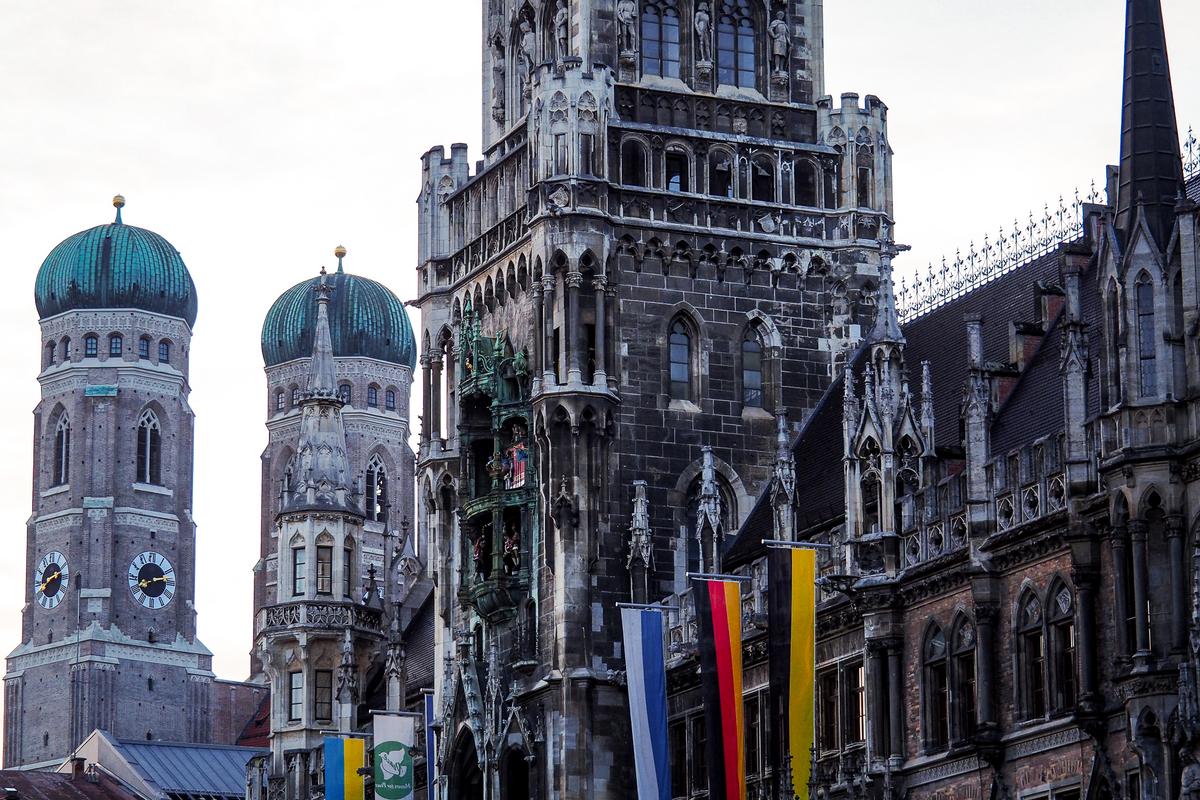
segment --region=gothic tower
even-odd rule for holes
[[[423,156],[418,257],[424,403],[418,470],[419,522],[432,543],[438,590],[440,740],[444,797],[625,798],[633,791],[617,601],[652,601],[687,588],[686,572],[719,569],[728,541],[776,470],[778,444],[800,424],[873,323],[883,249],[893,230],[887,108],[877,97],[822,96],[822,3],[734,0],[484,0],[484,158],[472,169],[464,145],[433,149]],[[779,418],[786,407],[799,410],[790,423]]]
[[[8,766],[56,765],[96,728],[123,739],[208,742],[212,654],[196,639],[195,584],[195,525],[192,515],[193,413],[188,403],[190,342],[197,311],[196,288],[176,248],[156,233],[122,223],[123,198],[116,197],[116,222],[80,232],[58,244],[42,264],[34,285],[43,343],[40,401],[34,412],[33,511],[27,534],[28,599],[22,614],[22,643],[8,655],[5,682],[5,761]]]
[[[262,555],[255,572],[255,676],[270,683],[272,759],[262,778],[288,798],[305,798],[321,781],[319,753],[323,730],[356,731],[365,723],[377,686],[403,679],[390,647],[403,648],[389,633],[391,619],[400,612],[397,575],[406,557],[421,562],[426,548],[414,532],[408,540],[414,458],[408,443],[408,408],[416,346],[403,304],[384,285],[343,271],[344,248],[336,249],[337,271],[304,280],[281,295],[268,311],[262,330],[262,351],[266,363],[269,443],[262,457],[263,480]],[[404,708],[404,697],[389,697],[389,702]]]

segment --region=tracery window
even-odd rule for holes
[[[678,0],[658,0],[654,2],[644,2],[641,19],[642,70],[644,75],[653,75],[670,78],[680,78],[680,16],[678,8]]]
[[[1077,701],[1076,680],[1076,651],[1073,594],[1065,585],[1057,584],[1051,592],[1049,621],[1051,684],[1053,691],[1052,709],[1057,712],[1069,712],[1074,709]]]
[[[387,488],[387,475],[385,466],[378,455],[373,455],[369,461],[366,473],[366,489],[365,512],[368,520],[385,522],[387,518],[388,501]]]
[[[718,77],[720,84],[749,88],[754,88],[756,84],[756,39],[753,14],[749,0],[723,0],[720,5],[720,14],[717,26]]]
[[[55,433],[54,446],[53,485],[58,486],[67,484],[69,480],[70,446],[70,421],[65,412],[58,422]]]
[[[949,690],[948,648],[944,632],[940,627],[934,627],[927,635],[923,650],[924,670],[925,732],[924,740],[927,752],[935,752],[946,749],[949,744]]]
[[[761,342],[753,330],[748,330],[742,342],[742,403],[745,408],[762,408],[764,404],[763,349]]]
[[[1140,397],[1152,397],[1157,395],[1156,354],[1157,350],[1154,302],[1154,291],[1149,275],[1144,272],[1139,276],[1136,286],[1137,321]]]
[[[1021,689],[1021,706],[1022,716],[1027,719],[1044,717],[1046,713],[1045,646],[1042,605],[1033,592],[1028,592],[1019,607],[1017,625],[1019,656],[1019,685]]]
[[[137,431],[136,481],[145,484],[161,485],[161,430],[159,420],[152,410],[146,409],[139,419]]]

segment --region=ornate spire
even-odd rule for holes
[[[633,485],[635,491],[630,529],[630,549],[626,566],[631,568],[636,564],[648,569],[653,567],[652,533],[649,513],[647,491],[647,482],[643,480],[634,480]]]
[[[777,446],[774,473],[777,490],[782,492],[789,501],[794,497],[796,478],[794,460],[787,424],[787,411],[782,411],[777,414]]]
[[[1142,208],[1148,226],[1159,248],[1165,248],[1174,222],[1174,205],[1183,185],[1183,173],[1162,13],[1160,0],[1127,0],[1121,151],[1117,205],[1116,227],[1127,243],[1137,221],[1138,209]]]
[[[336,397],[336,381],[332,345],[328,317],[328,306],[331,290],[327,282],[326,270],[322,266],[320,282],[315,289],[317,294],[318,314],[310,370],[308,391],[311,396]]]
[[[902,249],[888,242],[881,244],[880,277],[880,283],[878,291],[878,299],[875,323],[870,337],[872,342],[904,344],[905,340],[899,325],[893,281],[892,259]]]
[[[122,215],[122,209],[125,204],[125,199],[122,195],[118,194],[113,197],[113,205],[116,209],[115,224],[123,224]]]

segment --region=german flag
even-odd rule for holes
[[[703,684],[703,695],[707,729],[707,752],[709,800],[746,800],[743,703],[742,696],[742,660],[740,582],[699,578],[693,592],[699,626],[699,651]]]
[[[773,725],[771,753],[774,763],[773,776],[778,787],[774,796],[784,798],[808,798],[812,748],[814,739],[815,599],[816,553],[812,548],[770,548],[768,559],[769,585],[769,674],[772,711],[771,719],[783,723]],[[790,767],[792,786],[784,785]]]

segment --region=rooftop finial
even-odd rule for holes
[[[113,206],[117,209],[116,213],[115,222],[117,224],[122,224],[122,214],[121,210],[125,204],[125,199],[123,195],[118,194],[113,197]]]
[[[346,247],[339,245],[334,249],[334,254],[338,261],[337,273],[343,273],[343,259],[347,253]]]

